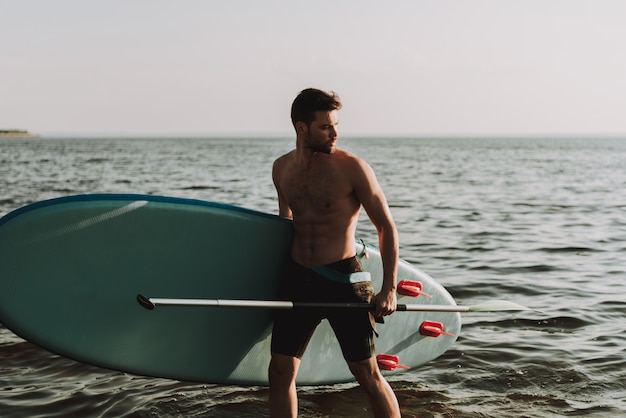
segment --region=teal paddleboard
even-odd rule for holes
[[[267,384],[272,317],[272,309],[231,307],[227,308],[163,307],[149,312],[135,301],[138,293],[154,297],[227,299],[277,300],[277,287],[284,263],[288,256],[292,232],[292,223],[277,216],[228,205],[197,200],[141,195],[78,195],[38,202],[13,211],[0,219],[0,321],[17,335],[51,351],[82,362],[134,374],[210,383],[249,384]],[[453,312],[396,312],[378,326],[377,352],[397,356],[400,364],[413,368],[435,359],[453,344],[461,328],[460,314]],[[299,384],[331,384],[353,380],[329,325],[324,321],[317,330],[304,357],[298,378]],[[433,298],[400,296],[398,302],[410,304],[456,305],[447,291],[421,270],[402,261],[397,275],[402,279],[421,283],[422,290]],[[382,266],[378,250],[356,243],[365,270],[370,272],[376,289],[381,288]],[[424,323],[433,323],[452,335],[424,332]]]

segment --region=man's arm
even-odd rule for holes
[[[371,167],[363,160],[357,159],[358,169],[353,171],[355,175],[355,193],[377,231],[383,266],[383,284],[381,290],[375,297],[373,302],[377,305],[375,316],[389,315],[395,311],[397,302],[396,291],[396,281],[399,252],[398,234],[384,194]]]
[[[278,197],[279,211],[279,216],[286,218],[292,219],[292,212],[289,206],[287,199],[281,191],[279,184],[279,180],[281,176],[282,166],[279,158],[273,164],[272,172],[272,176],[273,180],[277,193]]]

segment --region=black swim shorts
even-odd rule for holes
[[[341,347],[344,358],[348,361],[360,361],[370,358],[374,353],[374,343],[373,339],[374,325],[371,313],[365,310],[299,308],[299,309],[277,311],[273,327],[271,348],[272,352],[301,358],[316,328],[323,319],[327,319],[332,327]],[[299,302],[351,303],[370,302],[374,294],[371,281],[357,281],[359,275],[354,275],[352,280],[348,279],[350,274],[363,271],[359,260],[356,256],[335,263],[311,269],[302,266],[292,261],[288,263],[281,286],[283,299]],[[344,276],[347,280],[340,280]]]

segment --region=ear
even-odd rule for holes
[[[296,132],[299,134],[306,134],[308,131],[308,127],[306,123],[301,121],[297,121],[295,125]]]

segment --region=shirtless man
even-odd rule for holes
[[[291,112],[292,122],[296,131],[296,148],[275,161],[273,167],[273,180],[277,190],[280,216],[293,219],[294,233],[291,251],[291,260],[283,281],[283,296],[291,300],[318,302],[373,302],[377,306],[373,316],[380,317],[393,313],[396,308],[396,277],[398,258],[398,241],[396,228],[382,190],[371,167],[362,159],[336,147],[338,118],[341,102],[335,94],[315,89],[305,89],[293,101]],[[270,391],[270,416],[275,417],[296,417],[298,409],[295,380],[302,356],[315,327],[324,317],[330,321],[350,370],[366,393],[375,417],[400,417],[398,402],[391,388],[380,372],[374,355],[373,326],[370,313],[339,310],[324,312],[303,310],[277,312],[272,338],[272,356],[269,369]],[[370,282],[352,283],[350,273],[361,271],[355,247],[355,232],[361,205],[377,230],[382,257],[384,274],[382,289],[375,296]],[[339,273],[328,274],[329,269]]]

